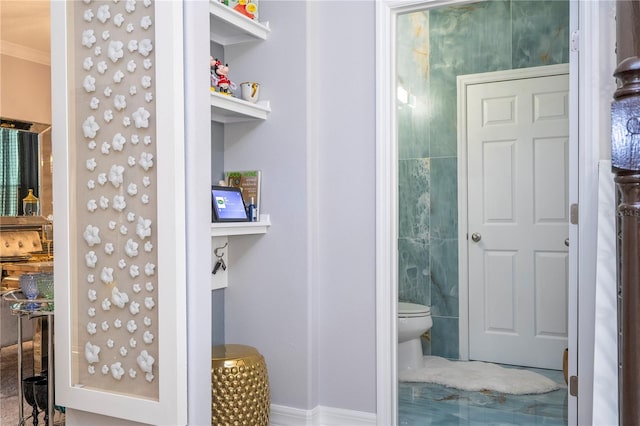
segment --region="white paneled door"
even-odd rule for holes
[[[569,75],[549,76],[470,85],[467,89],[467,122],[469,325],[469,359],[500,363],[558,369],[562,367],[562,354],[567,345],[568,330],[569,202],[568,162],[569,158]]]

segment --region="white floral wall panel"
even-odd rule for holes
[[[158,370],[161,360],[158,348],[158,274],[162,273],[157,254],[157,185],[156,162],[156,144],[154,4],[151,0],[83,1],[72,2],[74,32],[72,37],[73,57],[69,66],[73,69],[75,124],[71,131],[77,159],[72,165],[76,181],[75,196],[77,237],[75,259],[76,269],[72,274],[75,301],[72,305],[76,326],[73,347],[80,348],[74,355],[71,374],[74,386],[133,395],[155,400],[159,399]]]

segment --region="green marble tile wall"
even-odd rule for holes
[[[432,9],[399,16],[397,26],[399,200],[399,300],[431,305],[434,323],[431,342],[424,342],[425,353],[452,358],[458,358],[458,301],[457,116],[456,77],[460,75],[562,63],[568,62],[569,1],[537,1],[494,0],[484,2]]]

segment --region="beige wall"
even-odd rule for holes
[[[51,70],[50,66],[5,55],[0,55],[0,116],[10,118],[47,124],[51,124]]]

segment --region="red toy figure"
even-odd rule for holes
[[[251,19],[255,19],[255,13],[257,10],[257,6],[255,3],[251,3],[247,0],[238,0],[238,4],[233,8],[238,12],[246,16]]]
[[[236,84],[231,81],[227,76],[229,69],[228,64],[224,64],[216,58],[215,60],[210,56],[211,80],[211,84],[212,88],[216,88],[219,93],[230,96],[232,95],[232,90],[235,90],[237,88]]]

